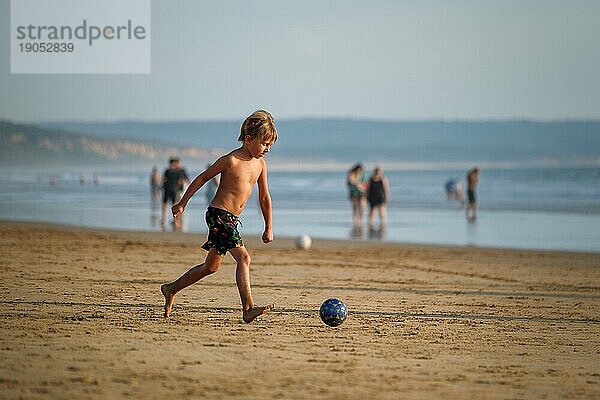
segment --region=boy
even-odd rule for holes
[[[181,216],[189,200],[203,185],[217,174],[221,175],[220,185],[206,212],[206,221],[209,229],[208,240],[202,247],[209,252],[204,263],[193,267],[175,281],[161,286],[161,291],[165,298],[165,317],[170,316],[174,295],[178,292],[205,277],[217,271],[225,254],[228,250],[237,262],[236,280],[243,308],[243,319],[247,324],[273,308],[273,304],[262,307],[255,307],[251,293],[249,270],[250,258],[237,229],[238,219],[251,195],[254,184],[258,182],[260,208],[266,225],[262,237],[264,244],[273,241],[271,200],[268,187],[266,162],[263,157],[269,152],[271,146],[277,139],[277,133],[272,115],[262,109],[253,113],[243,122],[238,140],[243,143],[241,147],[220,158],[206,170],[194,179],[184,194],[180,202],[172,206],[173,217]]]

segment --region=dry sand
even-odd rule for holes
[[[234,276],[234,262],[228,254],[220,271],[177,295],[172,317],[164,320],[160,284],[174,279],[206,256],[199,247],[205,235],[121,232],[6,222],[0,223],[2,276],[0,398],[141,398],[256,398],[314,399],[413,398],[600,398],[600,254],[589,254],[323,241],[317,240],[311,251],[294,250],[292,240],[278,239],[268,247],[249,237],[247,245],[253,257],[252,270],[253,294],[258,304],[274,302],[277,309],[249,324],[243,324]],[[327,327],[319,320],[318,307],[328,296],[343,299],[351,310],[348,320],[338,328]]]

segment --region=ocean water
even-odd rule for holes
[[[314,238],[345,239],[428,244],[600,252],[600,168],[482,169],[478,191],[479,208],[477,222],[468,223],[458,203],[446,200],[443,187],[447,179],[454,177],[464,179],[465,171],[434,170],[386,171],[393,198],[388,206],[388,225],[384,232],[353,229],[344,171],[296,172],[270,171],[269,181],[273,204],[275,237],[308,234]],[[160,226],[160,205],[152,201],[149,194],[149,172],[98,172],[99,184],[94,185],[91,174],[85,174],[86,184],[80,184],[79,173],[26,173],[5,171],[0,180],[3,189],[0,195],[0,219],[51,222],[82,226],[151,231],[164,229]],[[189,232],[206,232],[204,217],[207,201],[202,188],[191,201],[185,214],[183,229]],[[241,217],[241,235],[256,235],[262,232],[263,224],[255,193]],[[56,176],[56,185],[50,185],[51,176]],[[200,171],[189,171],[192,175]]]

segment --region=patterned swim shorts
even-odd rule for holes
[[[212,248],[216,248],[220,255],[224,256],[229,249],[243,246],[243,241],[237,229],[239,218],[231,212],[221,209],[209,206],[206,213],[206,222],[209,230],[207,242],[202,245],[202,248],[208,251]]]

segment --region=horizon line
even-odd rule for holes
[[[466,118],[443,118],[441,117],[396,119],[388,118],[334,116],[318,117],[314,116],[304,116],[300,117],[287,117],[277,118],[275,122],[322,121],[369,122],[372,123],[387,123],[391,124],[398,123],[508,123],[513,122],[546,124],[553,123],[600,123],[600,117],[580,118],[561,118],[547,119],[528,117]],[[83,120],[71,120],[67,119],[61,120],[20,120],[0,118],[0,122],[6,122],[16,124],[32,125],[71,124],[114,124],[131,123],[154,124],[202,123],[241,123],[244,118],[236,119],[217,118],[211,119],[143,119]]]

